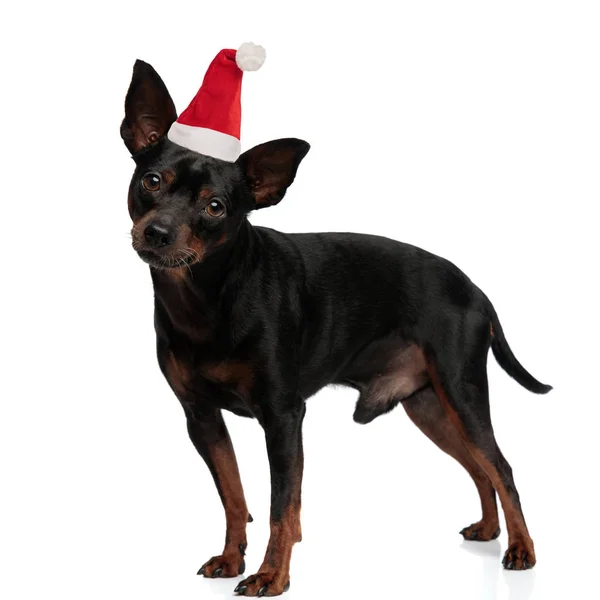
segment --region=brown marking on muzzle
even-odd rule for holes
[[[172,274],[175,279],[182,280],[186,278],[189,273],[187,267],[202,262],[210,249],[215,248],[225,243],[229,237],[224,231],[215,242],[214,238],[206,241],[197,237],[186,222],[177,226],[177,234],[174,244],[159,250],[156,254],[165,260],[167,271]],[[158,210],[152,209],[142,217],[134,219],[134,224],[131,232],[134,250],[156,250],[148,247],[144,238],[144,229],[156,218]],[[187,266],[177,262],[182,260],[186,261]]]
[[[196,254],[196,258],[195,262],[201,262],[206,254],[208,247],[206,243],[195,236],[188,225],[184,226],[187,231],[186,240],[187,238],[186,246],[192,250]]]
[[[143,249],[145,245],[144,236],[144,230],[148,224],[156,215],[156,209],[152,209],[142,217],[137,217],[133,219],[133,226],[131,232],[134,249]]]
[[[194,237],[190,227],[186,224],[182,224],[177,229],[177,235],[174,243],[160,251],[156,253],[166,261],[165,267],[168,267],[169,272],[173,271],[174,276],[181,275],[177,278],[185,278],[186,266],[176,263],[179,261],[186,259],[189,266],[202,260],[206,251],[206,247],[201,241]],[[131,231],[134,250],[146,250],[157,251],[148,247],[144,238],[144,230],[156,216],[158,211],[156,209],[152,209],[142,217],[134,220],[134,225]],[[194,255],[191,258],[190,253]]]

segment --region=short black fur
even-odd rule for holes
[[[510,469],[495,442],[491,426],[487,393],[486,358],[490,345],[500,365],[523,386],[537,394],[550,391],[522,367],[510,350],[494,308],[484,293],[450,262],[417,247],[381,237],[351,233],[287,234],[249,224],[247,213],[281,201],[310,145],[298,139],[282,139],[255,147],[230,164],[174,145],[165,135],[177,115],[165,85],[151,66],[138,60],[127,99],[121,134],[137,165],[129,189],[129,210],[133,223],[133,247],[149,265],[154,286],[158,363],[185,410],[190,437],[212,472],[227,514],[227,538],[224,552],[201,567],[203,576],[234,576],[243,571],[248,514],[231,441],[221,415],[223,409],[258,420],[264,429],[271,469],[271,537],[261,570],[235,588],[244,595],[280,594],[289,586],[289,562],[293,543],[300,540],[300,494],[303,460],[301,429],[306,400],[329,383],[351,386],[360,392],[354,419],[365,424],[405,401],[408,414],[439,446],[467,467],[478,486],[484,508],[484,521],[468,529],[468,539],[490,539],[498,533],[494,488],[500,496],[507,517],[509,544],[505,566],[518,569],[532,567],[536,560]]]

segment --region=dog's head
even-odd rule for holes
[[[244,153],[233,163],[202,155],[172,143],[165,134],[177,117],[175,106],[163,81],[149,64],[137,60],[125,102],[125,117],[121,126],[121,135],[136,164],[136,168],[129,189],[128,205],[133,224],[132,234],[133,246],[143,260],[156,268],[176,268],[200,263],[209,256],[231,245],[247,215],[252,210],[276,204],[282,199],[295,177],[298,166],[309,149],[309,144],[299,139],[281,139],[262,144]]]

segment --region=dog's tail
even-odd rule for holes
[[[497,315],[493,307],[490,302],[489,308],[490,308],[492,328],[492,341],[491,345],[494,356],[501,367],[513,378],[520,384],[531,392],[539,394],[545,394],[552,390],[552,386],[542,383],[533,377],[520,363],[514,355],[506,339]]]

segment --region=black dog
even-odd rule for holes
[[[226,512],[227,531],[224,552],[206,563],[198,572],[206,577],[233,577],[245,572],[246,524],[250,520],[236,461],[221,409],[258,420],[265,432],[271,473],[271,536],[260,571],[238,584],[236,592],[250,596],[279,595],[288,588],[292,546],[301,539],[300,512],[303,462],[302,427],[306,399],[328,384],[344,384],[360,391],[353,419],[364,424],[402,404],[412,420],[432,441],[462,464],[476,482],[484,518],[460,532],[469,540],[487,541],[500,535],[496,491],[501,499],[510,541],[503,563],[507,569],[528,569],[536,563],[534,547],[525,523],[511,471],[495,440],[490,419],[486,363],[489,347],[505,371],[533,393],[545,393],[552,389],[533,378],[518,362],[507,343],[494,308],[486,296],[454,264],[415,247],[380,237],[355,234],[286,234],[249,224],[248,212],[280,202],[310,146],[298,139],[283,139],[259,145],[230,164],[171,144],[164,134],[178,115],[164,83],[150,65],[137,61],[126,100],[121,134],[137,165],[128,194],[134,249],[149,264],[155,292],[155,323],[159,366],[184,408],[190,438],[211,471]]]

